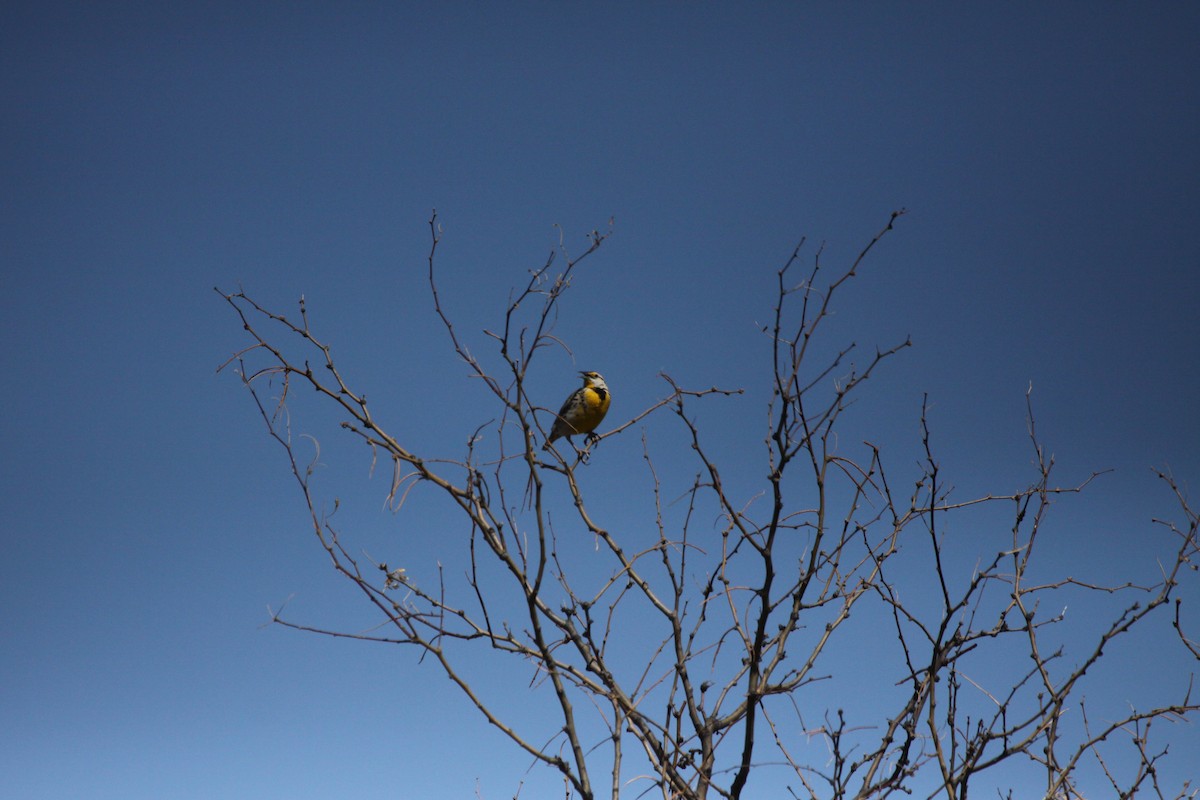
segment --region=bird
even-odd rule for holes
[[[586,434],[585,441],[589,444],[599,438],[594,431],[604,418],[611,404],[611,394],[604,379],[599,373],[592,371],[582,371],[583,385],[569,396],[560,409],[553,424],[549,435],[542,449],[548,450],[552,442],[561,437],[566,437],[569,443],[574,434]]]

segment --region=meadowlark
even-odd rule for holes
[[[611,402],[611,394],[602,376],[595,371],[585,371],[580,373],[583,379],[583,386],[572,393],[562,406],[555,420],[543,449],[549,449],[552,442],[561,437],[566,437],[569,442],[574,434],[586,434],[586,442],[590,443],[599,437],[593,432],[604,418]]]

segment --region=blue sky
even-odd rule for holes
[[[1200,7],[1194,4],[821,5],[230,3],[6,3],[0,11],[0,225],[4,579],[0,583],[0,780],[20,798],[415,797],[509,797],[528,766],[412,653],[260,627],[284,600],[297,620],[364,628],[371,619],[310,538],[294,484],[234,377],[213,370],[245,340],[213,286],[246,291],[284,311],[303,293],[317,326],[382,417],[423,447],[452,453],[490,412],[438,330],[423,278],[431,208],[446,229],[440,257],[447,304],[481,353],[508,295],[560,240],[577,253],[588,231],[614,223],[614,235],[580,272],[557,329],[576,356],[548,355],[532,380],[551,406],[575,384],[577,369],[599,369],[614,388],[613,420],[626,419],[661,395],[660,369],[689,385],[747,386],[746,400],[702,407],[716,444],[752,471],[763,426],[769,347],[757,327],[770,314],[775,271],[803,235],[843,264],[902,206],[910,210],[847,292],[830,332],[870,347],[912,338],[916,345],[872,379],[851,423],[855,433],[894,447],[898,464],[915,462],[921,394],[929,392],[943,465],[964,494],[1017,487],[1029,478],[1023,395],[1032,381],[1040,429],[1068,484],[1102,468],[1114,471],[1065,509],[1051,556],[1073,573],[1153,575],[1159,550],[1149,518],[1175,511],[1148,468],[1168,463],[1185,486],[1200,480],[1200,259],[1193,231],[1200,214]],[[351,522],[381,551],[402,539],[416,558],[437,554],[430,519],[380,512],[386,481],[369,479],[359,450],[337,446],[333,419],[311,406],[301,424],[323,438],[328,489],[363,501]],[[607,443],[594,491],[616,491],[622,458],[641,465],[637,434]],[[1130,663],[1186,675],[1188,662],[1150,640]],[[1196,761],[1200,739],[1189,727],[1175,754]],[[646,430],[667,444],[674,435],[665,416]],[[692,473],[664,447],[662,467]]]

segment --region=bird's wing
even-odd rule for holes
[[[569,395],[558,412],[558,418],[565,418],[565,416],[575,402],[577,395],[583,390],[577,390],[570,395]]]

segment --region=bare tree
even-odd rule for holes
[[[1199,518],[1169,473],[1160,476],[1177,501],[1181,521],[1159,523],[1172,551],[1154,585],[1100,585],[1069,576],[1045,577],[1036,558],[1054,499],[1082,491],[1095,477],[1059,486],[1028,411],[1034,470],[1028,485],[968,499],[953,498],[939,465],[923,410],[921,467],[913,478],[898,479],[875,444],[838,445],[842,415],[877,367],[910,345],[907,340],[860,357],[852,344],[822,359],[814,345],[835,299],[902,213],[897,212],[851,263],[826,280],[821,249],[802,267],[803,240],[779,270],[773,319],[763,331],[774,353],[761,499],[734,496],[692,412],[696,403],[724,402],[741,390],[683,387],[665,374],[662,400],[614,424],[592,445],[538,449],[555,415],[532,399],[526,385],[542,350],[563,344],[554,333],[560,302],[580,266],[610,235],[593,231],[586,251],[574,258],[556,250],[509,300],[484,358],[475,356],[439,297],[435,265],[441,230],[434,214],[427,267],[433,306],[455,352],[493,400],[492,420],[464,430],[465,451],[452,459],[418,452],[377,423],[363,396],[347,383],[301,301],[297,318],[266,309],[243,292],[221,293],[245,327],[250,344],[231,358],[273,439],[282,447],[311,516],[312,531],[339,572],[377,609],[387,631],[319,633],[418,647],[517,748],[562,775],[568,797],[741,798],[760,772],[780,776],[794,798],[877,798],[899,793],[965,799],[970,791],[1013,795],[1012,775],[1037,776],[1044,798],[1119,796],[1194,797],[1191,785],[1160,786],[1158,768],[1167,751],[1158,729],[1197,710],[1188,675],[1174,675],[1175,699],[1148,707],[1090,713],[1085,690],[1106,652],[1153,618],[1197,658],[1199,647],[1188,636],[1179,585],[1195,571]],[[349,547],[314,490],[314,464],[300,454],[286,409],[298,385],[317,392],[377,462],[393,467],[388,501],[400,513],[414,485],[432,486],[462,523],[439,535],[446,550],[438,565],[377,563]],[[686,435],[697,470],[675,512],[665,512],[659,471],[641,434],[648,491],[653,493],[655,541],[639,549],[595,512],[578,479],[593,448],[663,414],[673,416]],[[472,676],[472,663],[508,657],[526,663],[536,691],[554,708],[544,726],[526,729],[507,718],[497,697]],[[821,688],[864,630],[851,617],[869,619],[877,707],[866,713]],[[1095,597],[1107,613],[1083,649],[1064,648],[1064,596],[1077,606]],[[946,535],[947,521],[991,509],[983,525],[1003,533],[1004,545],[990,550]],[[600,553],[585,567],[570,567],[563,554],[593,544]],[[280,626],[318,630],[275,614]],[[564,518],[553,500],[567,495]]]

